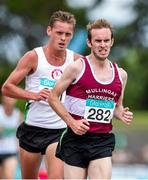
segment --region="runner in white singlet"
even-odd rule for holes
[[[17,157],[18,151],[18,142],[16,138],[16,130],[19,125],[22,120],[23,122],[23,116],[19,109],[15,107],[16,103],[16,101],[15,99],[4,96],[2,96],[2,103],[0,106],[0,179],[14,179],[15,177],[16,168],[18,161]]]
[[[21,59],[15,69],[8,78],[4,84],[2,88],[2,93],[8,96],[27,100],[26,106],[25,117],[25,122],[18,128],[17,133],[17,137],[19,138],[20,154],[21,167],[22,179],[37,179],[41,161],[44,154],[45,162],[49,179],[63,179],[63,162],[55,157],[55,152],[59,138],[64,129],[65,129],[66,125],[62,120],[52,109],[47,102],[48,96],[51,90],[55,85],[57,80],[59,79],[65,68],[69,64],[73,61],[77,59],[82,56],[67,49],[69,43],[73,36],[76,21],[73,14],[66,12],[61,11],[57,11],[51,16],[47,30],[47,35],[49,36],[49,40],[47,44],[41,47],[38,47],[26,53]],[[19,87],[18,85],[25,77],[25,90]],[[64,93],[60,99],[63,100],[64,98]]]

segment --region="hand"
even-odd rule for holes
[[[74,133],[78,135],[82,135],[86,133],[89,129],[89,125],[90,125],[88,121],[84,119],[80,119],[82,120],[74,120],[72,124],[71,123],[70,127],[73,131]]]
[[[49,96],[50,90],[46,88],[43,89],[37,94],[36,101],[41,101],[39,100],[47,101]]]
[[[118,113],[116,110],[116,118],[117,118],[126,124],[129,125],[131,124],[133,118],[133,114],[130,110],[129,112],[129,108],[127,107],[121,109],[120,110]]]
[[[131,111],[130,112],[128,107],[127,106],[125,109],[124,107],[122,114],[123,118],[121,119],[125,124],[130,125],[132,121],[133,117],[133,113]]]

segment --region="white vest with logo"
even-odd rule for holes
[[[45,88],[52,89],[55,85],[56,81],[60,78],[64,70],[68,65],[74,61],[74,52],[70,50],[66,49],[66,58],[65,63],[61,66],[54,66],[48,63],[47,59],[46,58],[42,47],[39,47],[34,49],[38,57],[38,63],[36,71],[32,74],[27,76],[26,79],[26,90],[38,93],[41,89]],[[65,122],[55,113],[49,105],[47,101],[29,101],[26,105],[26,118],[25,120],[26,124],[49,129],[58,129],[65,128],[66,126]],[[64,93],[62,98],[63,99],[64,95]]]

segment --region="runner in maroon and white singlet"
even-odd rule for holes
[[[127,79],[127,73],[122,68],[118,68],[117,64],[111,62],[108,58],[110,51],[114,41],[113,37],[112,26],[105,20],[101,19],[87,26],[88,32],[88,38],[87,43],[91,50],[91,54],[73,63],[66,69],[61,78],[49,95],[49,102],[52,107],[63,120],[67,123],[68,127],[62,135],[57,149],[56,156],[65,161],[64,170],[64,178],[69,179],[85,179],[89,176],[89,179],[111,179],[112,169],[111,156],[115,146],[115,138],[113,133],[111,132],[112,128],[112,120],[114,116],[128,125],[132,122],[133,114],[128,107],[124,108],[122,103],[123,101],[124,91]],[[59,101],[59,97],[67,88],[67,95],[65,101],[65,106]]]

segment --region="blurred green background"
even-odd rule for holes
[[[22,0],[0,0],[0,87],[2,85],[21,57],[27,51],[32,49],[37,46],[41,46],[47,42],[47,37],[46,30],[50,16],[54,11],[59,10],[70,11],[75,15],[77,22],[75,34],[69,46],[69,48],[74,50],[79,53],[86,55],[90,53],[86,43],[87,32],[86,34],[86,24],[99,18],[105,18],[113,25],[115,40],[115,42],[110,55],[110,59],[117,62],[117,64],[125,69],[128,73],[128,82],[125,91],[124,106],[129,106],[132,111],[134,111],[134,120],[130,128],[117,121],[114,121],[115,129],[128,130],[131,128],[131,132],[133,130],[148,129],[148,95],[147,91],[148,87],[148,33],[148,1],[144,0],[100,0],[56,0],[52,1],[46,0],[28,0],[30,1]],[[25,101],[18,101],[17,105],[23,112]],[[24,82],[20,86],[24,87]]]
[[[147,69],[148,65],[148,13],[148,2],[145,0],[124,0],[120,1],[114,0],[94,0],[90,1],[82,0],[81,2],[77,0],[56,0],[52,1],[46,0],[28,0],[30,1],[22,0],[0,0],[0,87],[16,64],[19,59],[26,51],[38,46],[45,44],[47,40],[46,29],[51,14],[58,9],[72,12],[75,16],[77,20],[75,35],[69,47],[74,50],[85,55],[89,53],[89,51],[86,45],[86,32],[85,28],[88,22],[95,20],[98,18],[105,18],[113,24],[115,38],[115,42],[110,57],[111,60],[115,61],[128,72],[128,82],[125,93],[124,104],[129,106],[132,110],[148,110],[148,95],[147,91],[148,87],[148,73]],[[19,106],[23,109],[23,105],[19,102]],[[124,12],[122,12],[124,8]]]
[[[115,119],[113,122],[114,126],[114,130],[117,134],[117,148],[128,136],[128,146],[124,144],[123,149],[128,147],[133,150],[137,147],[141,148],[144,144],[148,144],[148,98],[148,52],[148,0],[67,0],[11,0],[0,0],[0,88],[22,55],[27,51],[44,44],[47,42],[46,27],[47,27],[50,16],[54,11],[59,10],[69,11],[73,13],[77,19],[77,23],[74,37],[69,46],[69,48],[74,50],[79,53],[86,55],[90,52],[86,45],[86,39],[87,35],[86,30],[86,26],[88,22],[93,21],[99,18],[105,18],[113,25],[115,40],[115,42],[110,55],[110,59],[117,62],[119,66],[124,68],[128,73],[128,82],[125,91],[124,106],[129,106],[134,113],[134,118],[133,123],[129,127]],[[19,100],[17,105],[23,112],[25,101]],[[24,87],[24,82],[20,86]]]

